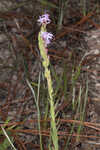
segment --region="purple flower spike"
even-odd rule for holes
[[[53,36],[54,35],[48,32],[41,32],[41,35],[43,39],[45,42],[45,46],[46,46],[52,42],[49,40],[52,40]]]
[[[37,21],[41,24],[46,23],[44,24],[48,24],[52,21],[49,19],[49,14],[43,14],[45,15],[39,16],[39,19]]]

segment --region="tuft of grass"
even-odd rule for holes
[[[37,110],[38,118],[38,126],[40,139],[40,146],[41,150],[43,150],[42,141],[41,131],[40,120],[41,119],[40,114],[39,104],[39,100],[40,86],[40,75],[42,74],[39,74],[38,84],[37,97],[34,90],[31,84],[27,78],[26,81],[33,95],[35,102]]]
[[[6,124],[4,125],[1,125],[0,136],[1,134],[1,138],[3,134],[5,137],[3,141],[0,145],[0,150],[5,150],[9,147],[11,147],[15,150],[17,150],[14,145],[13,142],[14,144],[14,139],[11,135],[11,134],[10,130],[16,126],[12,126],[6,129],[5,129],[5,125],[6,125],[8,124],[10,120],[8,118],[5,122],[4,124]]]
[[[68,0],[67,1],[65,0],[60,0],[59,3],[59,9],[58,22],[58,29],[59,31],[62,27],[64,16],[66,12]]]
[[[49,7],[52,8],[58,9],[58,5],[57,7],[54,3],[47,1],[49,0],[41,0],[43,1],[39,0],[38,0],[41,4],[48,7],[49,9]]]
[[[86,0],[81,0],[80,4],[81,2],[81,4],[83,16],[86,16],[87,12],[86,5]]]
[[[1,128],[6,138],[6,140],[5,138],[2,144],[0,144],[0,149],[2,150],[6,149],[10,146],[15,150],[17,150],[13,144],[13,137],[10,138],[3,126],[1,126]]]

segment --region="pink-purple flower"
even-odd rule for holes
[[[45,45],[46,48],[48,44],[50,44],[51,41],[53,37],[53,34],[49,33],[50,32],[45,32],[41,31],[41,36],[44,41]],[[40,25],[46,24],[46,25],[50,23],[51,21],[49,18],[49,14],[45,13],[44,15],[38,17],[40,18],[36,21],[38,21]]]
[[[41,32],[41,36],[43,39],[45,43],[46,48],[49,43],[50,45],[50,43],[53,38],[53,34],[48,32]]]
[[[38,20],[36,20],[40,23],[38,24],[44,24],[42,23],[48,24],[52,21],[49,19],[49,14],[45,14],[41,16],[40,15]]]

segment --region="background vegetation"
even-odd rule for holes
[[[100,85],[100,51],[99,47],[100,31],[99,32],[100,24],[100,4],[99,0],[56,0],[48,1],[50,0],[1,0],[0,4],[0,150],[8,150],[12,149],[17,150],[37,150],[41,149],[45,150],[50,149],[54,150],[54,146],[51,140],[50,124],[51,120],[50,115],[50,107],[48,97],[48,91],[47,82],[44,75],[44,69],[41,62],[42,62],[38,45],[38,34],[40,30],[40,26],[38,25],[37,20],[40,16],[46,12],[49,14],[52,21],[47,27],[48,31],[53,33],[54,38],[48,48],[48,52],[50,63],[49,67],[51,74],[54,92],[54,101],[56,117],[58,140],[58,144],[59,150],[100,150],[100,142],[99,144],[100,136],[99,132],[100,130],[100,120],[99,116],[100,112],[99,107],[100,93],[99,89]]]

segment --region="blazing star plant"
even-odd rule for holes
[[[38,22],[41,26],[40,33],[39,31],[38,38],[38,43],[40,51],[41,56],[43,59],[42,63],[44,68],[44,74],[47,81],[48,90],[49,96],[50,109],[51,125],[51,137],[53,145],[53,148],[49,148],[53,150],[58,150],[58,138],[56,124],[55,117],[56,119],[55,108],[53,94],[54,94],[53,89],[51,76],[49,67],[50,63],[48,53],[48,47],[47,49],[48,43],[49,45],[53,37],[53,34],[48,32],[47,32],[46,28],[47,24],[48,24],[52,21],[49,18],[49,14],[45,14],[41,16],[40,16],[38,20],[37,20]]]

